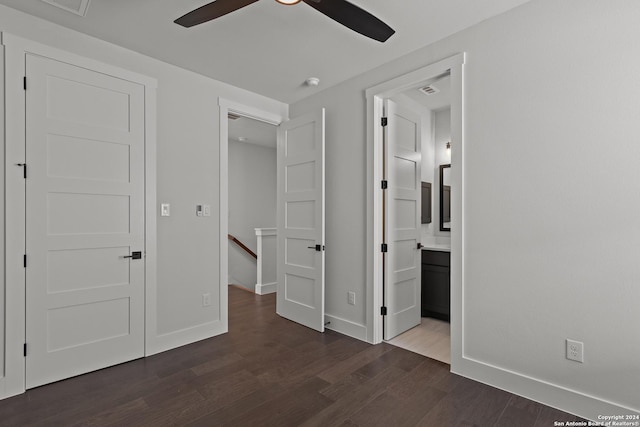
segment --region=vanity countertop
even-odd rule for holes
[[[449,252],[451,251],[450,244],[444,244],[430,243],[428,244],[424,244],[424,246],[420,249],[424,250],[439,251],[445,252]]]

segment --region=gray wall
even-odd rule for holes
[[[640,223],[639,112],[640,86],[637,42],[640,38],[640,3],[634,0],[536,0],[290,106],[292,117],[323,107],[327,107],[327,248],[326,259],[327,313],[365,326],[367,306],[349,306],[344,296],[346,289],[354,289],[363,296],[372,289],[365,279],[365,221],[370,207],[366,206],[366,116],[364,96],[365,89],[460,52],[467,52],[465,83],[464,244],[464,356],[498,372],[513,372],[529,382],[529,391],[544,383],[558,386],[547,402],[559,408],[575,407],[584,395],[640,411],[640,394],[638,390],[640,342],[638,336],[640,289]],[[565,337],[585,342],[585,364],[565,360]],[[574,391],[567,399],[563,389]]]
[[[248,143],[229,140],[229,233],[235,236],[257,254],[255,228],[271,228],[276,227],[276,170],[277,164],[276,149],[264,147]],[[253,290],[256,283],[256,260],[230,241],[229,246],[229,269],[230,283],[239,284]]]
[[[0,5],[0,30],[54,47],[158,79],[157,102],[157,202],[171,204],[171,217],[158,217],[157,230],[157,306],[148,308],[156,312],[157,330],[153,332],[153,347],[157,350],[170,348],[224,331],[226,307],[219,298],[221,291],[227,291],[220,284],[219,149],[219,97],[285,116],[288,108],[285,104],[202,76],[27,15]],[[195,217],[195,204],[211,204],[212,217]],[[202,307],[202,293],[211,293],[212,303],[210,307]],[[0,316],[0,330],[4,329],[4,316]],[[0,292],[3,296],[6,284],[2,281]],[[4,174],[1,174],[0,185],[4,188]],[[0,71],[0,81],[4,80],[3,67]],[[3,384],[0,377],[0,393]]]

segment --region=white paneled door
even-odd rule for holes
[[[421,228],[420,222],[421,172],[421,121],[419,116],[412,111],[387,99],[385,103],[385,113],[387,120],[385,137],[386,178],[388,183],[384,214],[386,241],[389,249],[385,256],[385,284],[384,295],[387,314],[384,318],[384,339],[388,340],[415,326],[420,324],[421,268],[421,254],[419,248]]]
[[[321,332],[324,331],[324,136],[324,109],[316,113],[292,119],[283,123],[278,128],[277,180],[278,258],[277,313],[286,318]]]
[[[40,56],[27,55],[26,126],[26,155],[28,170],[26,185],[26,246],[28,256],[26,274],[26,335],[27,339],[26,386],[30,388],[144,356],[144,86]]]

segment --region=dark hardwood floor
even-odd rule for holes
[[[30,390],[22,395],[0,401],[0,425],[5,426],[284,426],[553,426],[554,421],[577,420],[573,416],[491,387],[451,374],[447,365],[387,344],[373,346],[331,331],[321,334],[278,317],[275,313],[275,295],[259,296],[230,286],[229,293],[230,333],[160,354]]]

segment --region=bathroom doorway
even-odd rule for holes
[[[385,143],[388,136],[385,127],[387,123],[384,113],[387,100],[402,99],[407,103],[422,104],[414,99],[416,95],[426,95],[410,92],[421,89],[425,92],[445,92],[448,86],[451,97],[448,108],[446,102],[439,107],[428,108],[426,124],[420,125],[433,147],[425,151],[426,173],[420,168],[420,179],[430,185],[431,221],[420,225],[419,245],[415,246],[422,273],[424,267],[424,253],[429,252],[437,253],[436,260],[425,260],[441,267],[446,266],[446,275],[439,271],[441,278],[446,277],[446,308],[440,300],[438,309],[422,305],[422,274],[417,281],[413,280],[410,285],[419,295],[420,309],[414,332],[423,329],[433,331],[432,344],[428,347],[446,347],[448,338],[452,370],[462,362],[462,300],[463,278],[462,269],[464,222],[462,217],[463,187],[463,75],[465,55],[461,53],[385,82],[367,90],[370,147],[367,153],[370,166],[368,178],[370,191],[369,203],[372,208],[368,223],[368,278],[373,284],[370,303],[371,316],[368,322],[371,328],[371,342],[392,341],[406,331],[399,330],[397,336],[390,336],[385,329],[385,318],[388,313],[398,309],[385,286],[398,283],[388,279],[389,271],[396,273],[402,269],[394,269],[393,253],[387,242],[396,238],[388,232],[402,227],[388,225],[388,219],[393,210],[401,213],[400,204],[385,204],[387,194],[385,189],[393,185],[386,182]],[[450,208],[447,221],[442,213],[440,199],[441,192],[440,175],[441,166],[446,166],[446,176],[450,199]],[[436,118],[440,123],[449,122],[448,139],[443,146],[436,143],[435,126]],[[428,355],[447,361],[447,355],[441,353]],[[386,268],[391,257],[391,270]],[[426,317],[420,317],[426,308]],[[445,159],[445,153],[451,156]]]

